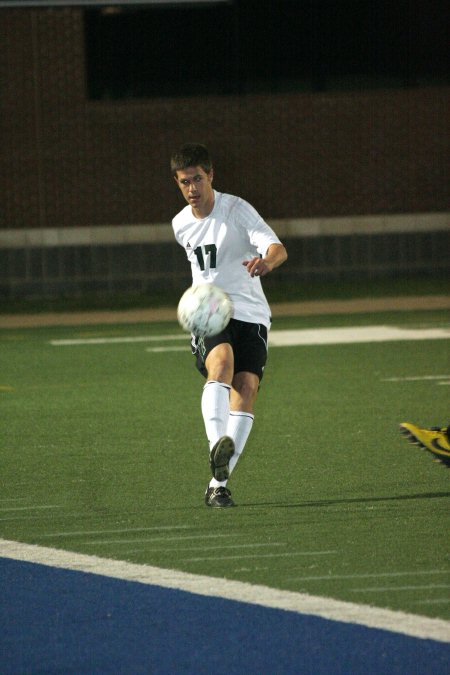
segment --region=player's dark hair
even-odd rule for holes
[[[212,163],[207,149],[204,145],[197,143],[189,143],[183,145],[180,149],[173,154],[171,158],[171,170],[173,175],[176,176],[176,172],[180,170],[184,170],[190,167],[200,166],[208,175],[212,168]]]

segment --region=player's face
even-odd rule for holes
[[[212,187],[213,173],[213,169],[207,174],[202,167],[198,166],[176,171],[175,179],[186,201],[191,205],[194,215],[198,217],[205,217],[211,212],[214,205],[214,192]]]

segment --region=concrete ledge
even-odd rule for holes
[[[271,307],[273,317],[294,316],[306,316],[330,314],[353,314],[392,311],[435,310],[443,310],[450,309],[450,296],[444,295],[410,296],[375,298],[358,298],[343,300],[327,300],[275,303]],[[176,321],[176,306],[171,307],[149,308],[115,311],[101,310],[74,312],[51,312],[35,314],[10,314],[0,315],[0,329],[39,327],[37,326],[66,326],[108,324],[144,323],[159,321]]]
[[[174,239],[171,225],[167,223],[110,225],[57,228],[0,229],[0,249],[46,248],[80,246],[127,245],[149,243],[173,243]],[[369,215],[323,218],[295,219],[277,219],[268,221],[281,238],[299,238],[325,236],[369,235],[378,234],[424,232],[450,230],[450,213],[446,212],[428,213],[397,214],[391,215]]]

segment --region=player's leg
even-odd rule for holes
[[[212,477],[211,483],[207,488],[205,495],[205,503],[211,507],[224,507],[233,506],[229,491],[225,486],[229,473],[228,463],[234,452],[234,442],[225,433],[230,411],[230,391],[234,368],[234,357],[228,328],[218,335],[211,338],[192,338],[192,351],[196,358],[197,368],[206,380],[201,397],[201,409],[210,450],[209,454]]]
[[[231,446],[224,445],[228,439],[233,441],[233,453],[227,457],[227,475],[223,474],[223,479],[216,480],[219,475],[217,468],[208,486],[205,498],[207,505],[221,508],[233,505],[230,492],[227,487],[227,479],[235,467],[251,432],[254,416],[252,411],[259,385],[259,377],[252,373],[240,372],[233,379],[230,401],[231,408],[226,429],[226,433],[219,442],[226,448],[231,450]]]
[[[233,379],[230,400],[230,414],[226,431],[226,434],[234,440],[235,447],[235,451],[229,463],[229,473],[231,474],[237,463],[243,451],[249,436],[251,432],[254,420],[254,415],[253,411],[260,383],[259,377],[254,373],[246,372],[238,372]]]
[[[229,462],[229,476],[232,473],[242,453],[253,426],[254,418],[253,414],[242,412],[230,411],[230,416],[227,428],[227,434],[233,439],[235,446],[235,451]]]
[[[230,397],[231,381],[233,376],[234,364],[233,351],[229,343],[220,343],[211,349],[205,360],[205,366],[207,373],[207,381],[203,389],[201,408],[210,450],[210,466],[213,479],[211,487],[217,487],[229,477],[229,461],[234,452],[234,441],[226,434],[226,430],[230,412]]]
[[[258,349],[252,351],[248,344],[243,351],[238,345],[235,347],[239,363],[248,363],[248,367],[258,370],[259,374],[254,372],[244,371],[237,372],[232,380],[228,421],[225,428],[220,427],[219,432],[222,437],[232,439],[234,443],[234,451],[227,465],[227,472],[222,472],[221,478],[218,471],[213,472],[214,479],[210,482],[210,487],[226,486],[226,481],[237,463],[243,451],[252,428],[254,419],[253,411],[260,384],[260,375],[262,378],[262,368],[266,361],[266,352]],[[244,352],[248,353],[252,352],[250,356],[246,357]]]
[[[212,345],[209,339],[205,341],[204,360],[205,368],[203,373],[207,378],[202,401],[202,409],[208,438],[219,438],[215,445],[213,442],[210,462],[213,476],[208,486],[205,498],[207,506],[224,507],[233,505],[229,491],[226,486],[229,475],[234,468],[244,448],[251,431],[254,417],[253,409],[267,357],[267,330],[264,326],[232,320],[224,335],[218,337],[225,343]],[[222,426],[224,419],[225,406],[224,397],[219,400],[218,408],[214,409],[213,398],[219,396],[219,385],[231,383],[230,397],[228,401],[228,416],[225,427]]]
[[[229,463],[229,474],[233,471],[243,451],[252,429],[254,418],[254,407],[267,359],[267,329],[263,325],[240,322],[238,329],[238,340],[234,343],[235,361],[235,374],[232,381],[230,404],[230,414],[226,434],[234,439],[235,451]]]
[[[201,397],[201,408],[210,449],[214,446],[218,439],[225,434],[230,408],[230,391],[234,368],[234,357],[232,347],[228,340],[227,333],[223,333],[213,338],[192,338],[192,351],[196,358],[196,364],[197,368],[206,380]]]
[[[233,373],[233,351],[229,344],[223,343],[213,348],[209,353],[205,361],[207,380],[204,386],[201,401],[201,408],[208,440],[211,449],[218,439],[225,434],[230,410],[230,392]]]

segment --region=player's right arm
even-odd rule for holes
[[[274,243],[269,246],[266,254],[263,258],[259,257],[255,257],[249,260],[244,260],[242,264],[247,268],[247,270],[252,277],[257,276],[264,276],[284,263],[288,257],[286,249],[284,245],[280,243]]]

